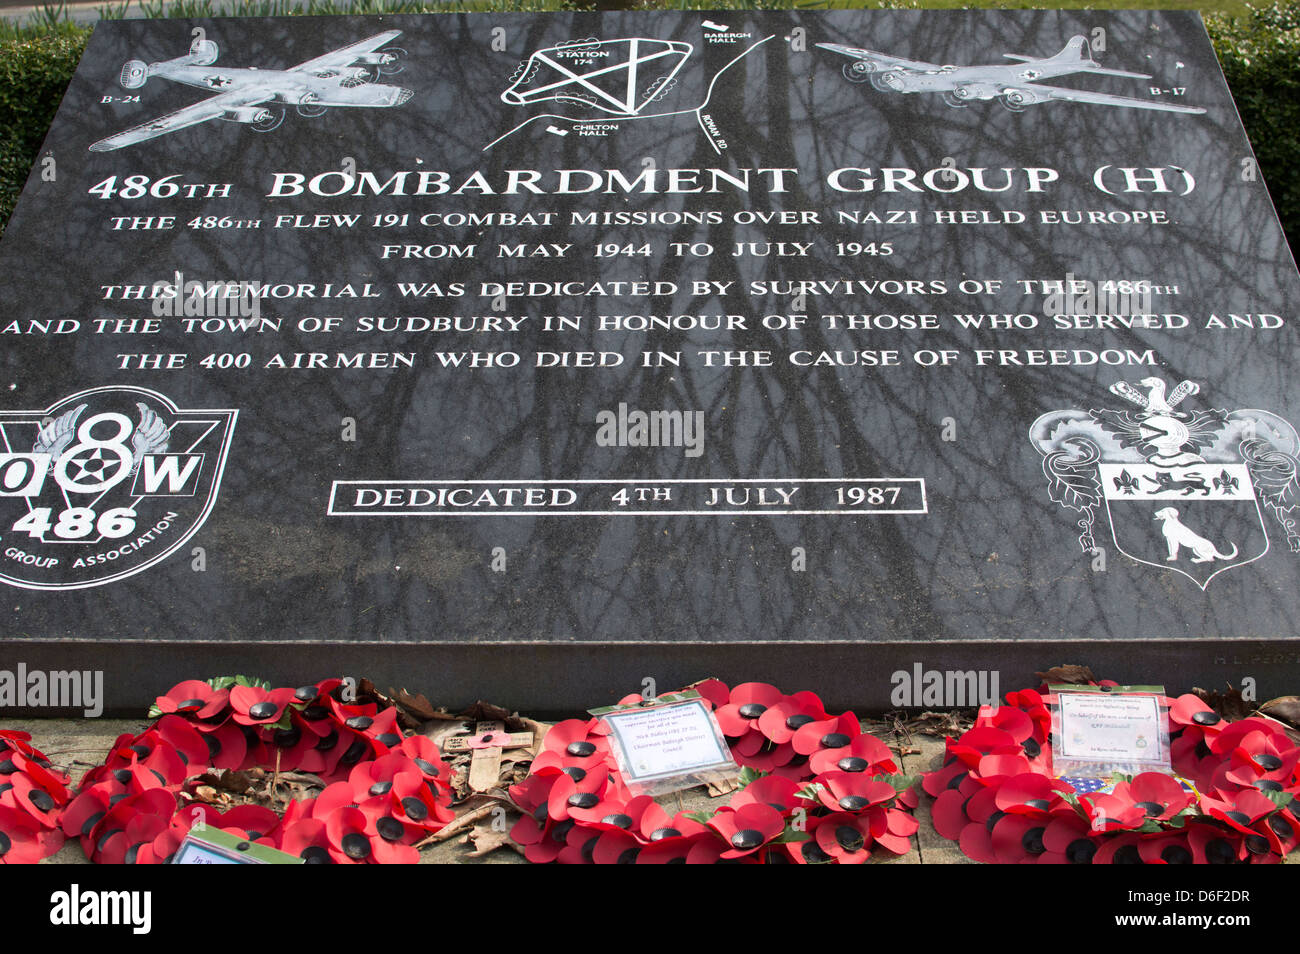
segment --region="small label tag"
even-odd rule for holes
[[[629,786],[643,793],[661,794],[706,783],[713,777],[735,775],[740,770],[732,758],[714,714],[697,692],[690,691],[635,705],[591,710],[592,714],[600,716],[610,730],[611,749]]]
[[[1080,776],[1105,778],[1116,772],[1131,774],[1153,771],[1171,773],[1164,692],[1162,687],[1115,687],[1108,692],[1099,687],[1053,686],[1053,768],[1055,776]]]
[[[305,864],[303,859],[264,845],[260,845],[219,829],[209,828],[199,834],[192,830],[182,842],[173,857],[171,864]]]

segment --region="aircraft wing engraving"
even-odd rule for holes
[[[1012,87],[1003,95],[1010,95],[1012,91],[1031,94],[1038,98],[1048,98],[1073,102],[1147,109],[1152,110],[1194,114],[1203,114],[1207,111],[1201,107],[1193,107],[1151,100],[1146,100],[1086,90],[1031,85],[1020,87]]]
[[[940,72],[944,67],[940,65],[898,57],[870,50],[829,43],[817,43],[818,47],[850,58],[856,61],[868,61],[878,64],[878,68],[915,70],[921,72]]]
[[[88,149],[98,152],[114,150],[145,141],[191,126],[222,117],[233,110],[251,108],[274,96],[273,92],[262,90],[236,90],[216,96],[141,124],[92,144]]]
[[[390,30],[346,46],[293,67],[289,72],[315,72],[325,70],[340,70],[355,64],[360,60],[365,61],[374,57],[367,57],[401,34],[399,30]]]

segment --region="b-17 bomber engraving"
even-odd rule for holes
[[[1092,57],[1086,36],[1076,35],[1055,56],[1038,58],[1022,54],[1003,54],[1017,63],[968,66],[940,65],[902,58],[870,50],[829,43],[818,43],[818,47],[852,59],[843,68],[843,75],[853,83],[869,82],[878,91],[903,93],[938,92],[948,106],[965,107],[974,102],[995,100],[1011,111],[1020,112],[1027,106],[1054,100],[1202,115],[1205,109],[1078,89],[1040,85],[1039,81],[1079,73],[1142,79],[1151,79],[1149,74],[1105,68],[1097,64]]]

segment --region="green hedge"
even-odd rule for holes
[[[36,160],[39,149],[89,37],[89,30],[71,29],[10,42],[0,46],[0,221],[6,222]]]
[[[1250,16],[1238,18],[1209,17],[1206,24],[1269,189],[1293,250],[1300,249],[1300,135],[1300,0],[1254,9]]]
[[[1300,0],[1283,0],[1268,7],[1252,8],[1249,15],[1238,17],[1208,16],[1207,26],[1278,211],[1294,249],[1300,236],[1300,95]],[[0,43],[0,220],[6,223],[90,33],[89,29],[54,21],[16,31],[9,27],[9,38]],[[514,7],[527,9],[532,3],[514,3]]]

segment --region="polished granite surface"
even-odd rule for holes
[[[869,662],[873,645],[942,643],[1006,661],[1018,641],[1086,646],[1205,647],[1209,678],[1239,640],[1282,674],[1300,669],[1297,622],[1295,317],[1300,281],[1199,17],[1184,12],[886,11],[815,13],[472,15],[103,22],[96,30],[2,244],[4,484],[0,523],[5,635],[37,646],[230,643],[224,658],[284,662],[284,644],[625,644],[653,672],[685,644],[776,644],[765,665],[788,668],[792,643],[845,644]],[[178,279],[207,286],[206,297],[170,297]],[[661,446],[636,426],[653,411]]]

